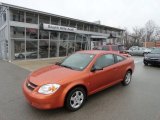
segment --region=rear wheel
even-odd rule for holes
[[[66,109],[70,111],[75,111],[81,108],[85,102],[86,100],[87,94],[86,96],[86,91],[81,87],[77,87],[73,89],[68,93],[68,94],[66,98],[65,105]]]
[[[122,85],[126,86],[130,84],[132,77],[132,72],[131,71],[127,71],[126,75],[125,76],[123,82],[122,80]]]

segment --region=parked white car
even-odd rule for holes
[[[151,52],[151,49],[143,47],[131,47],[128,51],[127,49],[127,53],[131,55],[140,55],[145,56],[143,55],[147,54]]]

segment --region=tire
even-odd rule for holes
[[[79,109],[83,106],[85,102],[87,97],[86,92],[82,87],[77,87],[75,88],[70,91],[69,92],[66,97],[65,104],[65,108],[68,110],[73,112]]]
[[[148,53],[145,52],[144,54],[143,52],[143,56],[147,55]]]
[[[127,71],[125,75],[123,82],[122,80],[122,85],[125,86],[129,85],[131,81],[132,77],[132,72],[131,71]]]
[[[18,58],[23,59],[25,56],[23,54],[19,54],[18,57]]]
[[[148,62],[145,61],[143,62],[145,66],[148,66]]]

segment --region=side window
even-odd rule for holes
[[[97,60],[94,66],[97,68],[103,68],[111,65],[115,63],[114,60],[114,56],[111,54],[106,54],[108,55],[104,55],[97,59]]]
[[[125,58],[117,55],[116,54],[117,62],[121,62],[121,61],[125,60]]]

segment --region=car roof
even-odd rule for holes
[[[78,51],[78,53],[82,53],[93,54],[97,55],[100,54],[107,54],[112,53],[112,54],[117,52],[112,51],[98,50],[85,50],[83,51]]]

